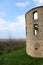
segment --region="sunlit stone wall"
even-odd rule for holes
[[[36,57],[43,57],[43,6],[39,6],[39,7],[34,8],[29,11],[25,14],[26,26],[26,53],[31,56]]]

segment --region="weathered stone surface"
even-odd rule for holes
[[[32,9],[25,14],[26,24],[26,37],[27,35],[26,42],[26,50],[27,54],[32,56],[35,57],[43,57],[43,6],[39,6],[41,7],[37,7]],[[34,33],[34,26],[33,28],[34,24],[38,24],[38,34],[36,35],[32,34]],[[34,20],[33,15],[34,11],[35,13],[37,10],[38,15],[38,19],[36,20]]]

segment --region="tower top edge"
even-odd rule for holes
[[[35,7],[31,9],[27,12],[26,13],[25,15],[29,13],[31,11],[38,8],[43,8],[43,6],[38,6],[36,7]]]

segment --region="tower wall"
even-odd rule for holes
[[[26,24],[26,50],[27,54],[32,56],[35,57],[43,57],[43,6],[39,6],[41,7],[37,7],[32,9],[25,14]],[[34,25],[37,24],[38,24],[38,34],[36,36],[34,33]],[[34,20],[34,12],[37,12],[38,14],[38,19]]]

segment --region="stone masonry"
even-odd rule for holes
[[[31,56],[34,57],[43,57],[43,6],[39,6],[39,7],[34,8],[30,10],[25,14],[26,26],[26,53]],[[35,15],[35,20],[34,18],[34,14],[37,13],[37,15]]]

